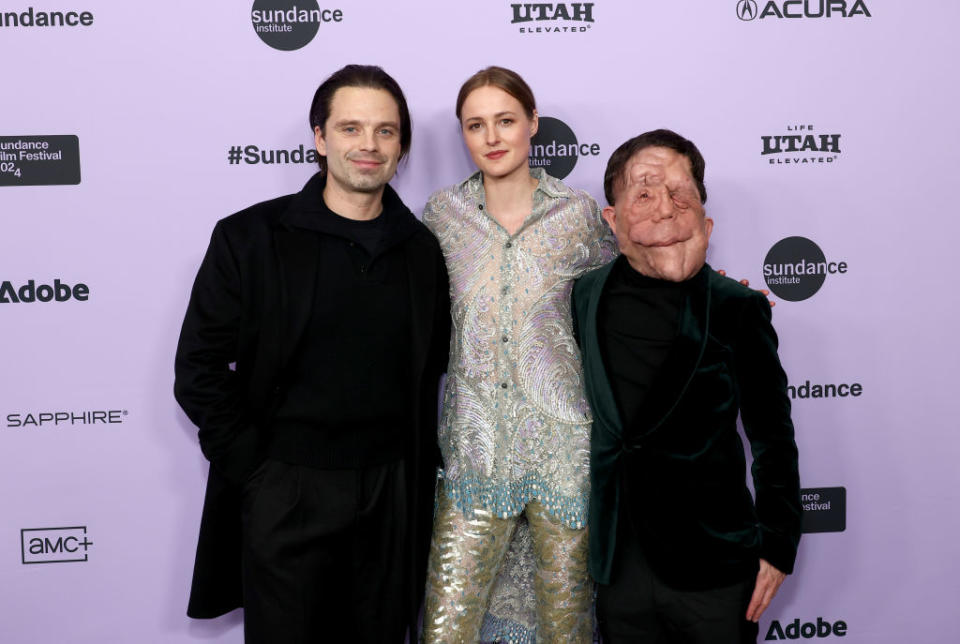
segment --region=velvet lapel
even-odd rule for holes
[[[433,336],[434,310],[436,299],[436,266],[434,266],[435,256],[429,249],[421,248],[421,243],[408,243],[404,245],[406,264],[408,272],[408,287],[411,299],[412,355],[414,362],[414,375],[422,372],[426,358],[429,353],[429,339]]]
[[[586,315],[586,324],[580,327],[584,329],[583,340],[583,361],[585,373],[589,374],[587,385],[591,391],[589,398],[593,403],[592,412],[594,416],[595,426],[608,428],[615,439],[619,440],[623,432],[621,419],[603,361],[599,341],[599,322],[598,317],[599,303],[607,280],[615,263],[611,262],[598,270],[595,282],[589,293]]]
[[[657,430],[673,410],[689,384],[701,361],[709,331],[709,315],[711,294],[708,277],[710,268],[705,265],[692,279],[692,289],[685,299],[677,337],[662,366],[657,373],[640,410],[636,425],[628,430],[631,436],[645,436]]]

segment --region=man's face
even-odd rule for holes
[[[315,143],[318,154],[326,157],[328,186],[349,193],[373,193],[379,191],[394,176],[401,153],[399,108],[393,97],[386,90],[362,87],[341,87],[333,95],[329,117],[323,128],[315,127]]]
[[[616,205],[604,208],[603,216],[615,233],[622,253],[626,256],[632,267],[647,276],[672,281],[683,281],[693,276],[705,263],[707,246],[714,222],[706,217],[687,157],[666,147],[648,147],[637,152],[626,165],[621,184],[616,192]]]

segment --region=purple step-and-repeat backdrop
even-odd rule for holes
[[[954,188],[959,168],[956,70],[960,8],[953,1],[827,0],[613,1],[562,3],[278,0],[146,3],[88,0],[55,3],[5,0],[0,11],[0,338],[0,641],[12,643],[238,643],[243,639],[238,615],[197,623],[184,617],[206,469],[192,427],[171,398],[173,352],[192,280],[216,220],[251,203],[298,190],[313,171],[307,112],[314,89],[327,74],[349,62],[381,64],[407,92],[414,120],[413,149],[393,184],[416,212],[431,192],[473,172],[453,115],[454,96],[465,77],[490,63],[515,68],[533,85],[544,120],[531,162],[600,197],[606,159],[622,140],[648,129],[668,126],[696,141],[707,159],[708,212],[716,221],[709,262],[770,291],[794,408],[805,498],[805,530],[796,571],[761,621],[761,640],[841,640],[866,644],[955,641],[960,569],[956,370],[958,303],[952,273],[960,226]]]

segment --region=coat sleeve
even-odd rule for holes
[[[745,433],[749,441],[753,458],[752,473],[756,498],[756,507],[762,538],[760,556],[784,573],[792,573],[801,531],[801,512],[798,455],[790,413],[790,403],[786,389],[787,379],[777,354],[778,339],[771,323],[771,309],[766,299],[758,293],[752,293],[741,312],[736,349],[737,378],[740,392],[740,411]]]
[[[242,385],[234,366],[238,358],[241,306],[241,274],[234,249],[220,221],[214,229],[210,243],[195,280],[176,351],[174,395],[188,417],[197,425],[201,449],[213,466],[228,480],[236,484],[243,482],[262,460],[258,431],[243,400]]]

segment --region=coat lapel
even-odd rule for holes
[[[603,360],[599,340],[599,325],[598,316],[599,304],[604,287],[615,262],[610,262],[598,270],[597,278],[589,294],[586,315],[586,324],[580,326],[584,329],[583,355],[584,371],[589,374],[587,385],[591,390],[592,412],[594,416],[595,426],[609,428],[615,439],[619,440],[622,435],[622,423]]]
[[[412,353],[415,362],[413,373],[421,373],[426,357],[429,353],[429,342],[433,332],[434,316],[434,308],[436,300],[437,272],[434,265],[435,255],[417,243],[404,244],[406,264],[408,271],[408,287],[411,299]]]
[[[274,236],[276,259],[279,270],[279,322],[277,344],[279,348],[279,367],[282,369],[289,364],[293,353],[304,333],[312,310],[319,257],[319,243],[316,235],[288,229],[280,228],[275,231]]]
[[[671,413],[686,390],[701,361],[709,331],[709,317],[711,293],[708,279],[709,267],[705,266],[693,277],[692,288],[685,300],[677,336],[661,368],[657,373],[641,408],[636,426],[629,432],[634,435],[645,436],[657,430]]]

